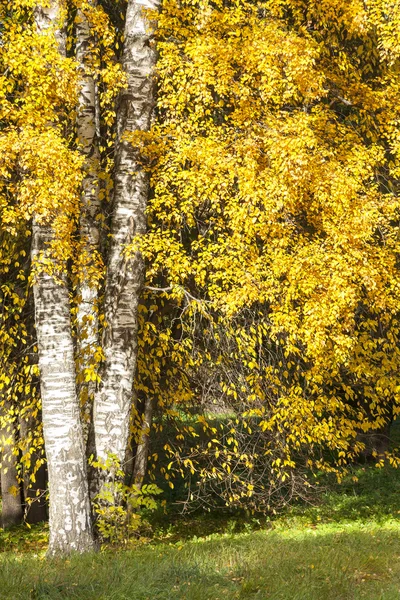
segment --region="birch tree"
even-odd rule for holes
[[[32,261],[36,268],[34,287],[35,319],[38,343],[42,406],[43,427],[48,465],[50,501],[50,530],[49,555],[63,554],[73,551],[83,552],[94,548],[92,532],[86,465],[86,458],[80,414],[79,401],[76,390],[74,350],[71,328],[69,294],[63,267],[52,264],[51,245],[55,236],[54,230],[42,216],[35,216],[33,221],[32,242]],[[55,29],[60,53],[65,53],[64,39],[59,29],[61,17],[58,2],[51,2],[48,8],[42,7],[35,12],[38,31],[44,36]],[[53,268],[49,273],[49,262]]]
[[[129,424],[133,393],[133,386],[137,357],[138,302],[143,280],[144,263],[139,251],[128,257],[124,252],[127,245],[137,236],[143,235],[146,229],[145,211],[149,192],[149,178],[137,161],[137,151],[125,137],[127,133],[149,130],[154,100],[154,85],[153,74],[156,58],[156,54],[152,41],[151,25],[145,11],[157,8],[157,2],[153,0],[136,1],[130,0],[127,7],[122,65],[127,78],[127,87],[121,93],[117,109],[117,141],[115,157],[114,203],[112,216],[111,239],[107,269],[104,310],[106,326],[103,338],[103,350],[105,359],[101,374],[101,383],[94,402],[94,423],[97,457],[103,461],[112,453],[122,465],[124,461],[129,433]]]
[[[50,554],[93,549],[84,443],[76,383],[75,353],[68,282],[71,273],[68,269],[74,254],[73,245],[78,230],[83,254],[80,284],[78,288],[78,350],[85,355],[97,336],[96,291],[90,279],[91,266],[97,251],[98,237],[94,221],[98,209],[96,125],[94,104],[96,91],[90,68],[89,31],[82,5],[78,5],[76,63],[65,57],[65,40],[60,28],[62,17],[59,3],[51,2],[35,10],[36,42],[30,47],[32,36],[13,46],[7,59],[17,65],[17,75],[27,86],[23,102],[36,108],[21,130],[12,127],[2,139],[2,147],[16,162],[10,164],[10,169],[17,168],[22,175],[13,189],[18,201],[18,219],[32,218],[32,271],[44,435],[48,463],[50,498]],[[115,191],[108,273],[105,295],[106,330],[104,341],[106,358],[103,371],[103,382],[94,417],[98,455],[105,458],[110,451],[123,461],[128,435],[133,382],[136,362],[137,308],[144,266],[138,253],[131,260],[124,257],[124,246],[145,231],[145,209],[149,186],[147,176],[138,164],[135,148],[124,138],[124,133],[148,129],[152,112],[154,51],[150,44],[149,24],[143,9],[151,7],[130,2],[127,11],[123,65],[129,86],[119,99],[115,178]],[[69,149],[66,125],[76,109],[78,152]],[[75,105],[71,105],[72,94],[63,78],[73,62],[78,92]],[[33,71],[20,60],[21,50],[35,53]],[[18,108],[14,108],[14,120],[18,122]],[[78,190],[83,179],[80,206]],[[40,78],[45,72],[48,77],[43,84]]]
[[[17,430],[15,420],[12,416],[13,412],[9,402],[3,402],[2,413],[0,416],[0,436],[1,464],[0,477],[2,502],[1,525],[4,529],[20,523],[23,517],[23,511],[21,501],[21,495],[20,484],[18,474],[18,458],[15,452],[17,445]]]
[[[100,232],[98,216],[100,212],[99,177],[100,155],[98,141],[100,136],[98,107],[98,92],[94,72],[93,37],[90,31],[90,24],[84,10],[80,9],[77,13],[76,26],[76,56],[79,72],[79,84],[77,118],[77,140],[79,148],[85,158],[84,167],[84,177],[82,186],[81,209],[79,226],[80,242],[80,254],[78,268],[78,287],[77,291],[78,309],[77,315],[78,337],[78,377],[80,394],[84,409],[84,433],[87,438],[91,410],[96,384],[95,378],[89,375],[85,378],[85,370],[95,370],[94,351],[99,344],[98,297],[98,288],[99,268],[101,261],[99,252]],[[93,0],[88,0],[88,7],[93,8],[97,3]]]
[[[145,401],[144,410],[142,417],[142,428],[140,434],[140,438],[137,447],[132,477],[132,481],[138,490],[142,487],[144,478],[147,470],[147,464],[149,452],[150,436],[153,412],[153,400],[151,397],[147,397]]]

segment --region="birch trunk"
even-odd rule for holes
[[[30,385],[29,390],[20,391],[18,421],[19,427],[20,449],[20,461],[22,473],[25,520],[28,524],[32,524],[48,520],[47,505],[47,489],[48,485],[46,460],[44,448],[37,448],[34,432],[40,430],[42,420],[39,405],[39,398],[32,399]],[[37,338],[34,323],[34,305],[33,290],[30,291],[27,301],[26,329],[30,348],[26,355],[29,367],[33,370],[34,366],[38,367],[38,356],[34,349],[37,344]],[[25,276],[27,281],[31,270],[31,265],[30,261],[25,264]],[[36,385],[36,381],[32,380],[31,385]]]
[[[46,266],[42,259],[49,260],[49,245],[54,238],[54,230],[34,218],[32,236],[32,263],[37,267],[34,285],[35,323],[37,333],[42,406],[43,429],[48,468],[50,503],[49,519],[50,525],[49,555],[67,554],[72,551],[83,552],[94,548],[92,530],[86,466],[86,458],[80,414],[80,407],[76,389],[76,377],[68,290],[61,274],[58,279],[46,272]],[[60,18],[58,2],[52,1],[47,8],[36,9],[36,19],[38,30],[43,32],[51,24],[57,25]],[[57,36],[60,52],[66,52],[63,37],[60,32]]]
[[[155,49],[150,44],[151,35],[150,26],[143,11],[158,5],[151,0],[130,1],[127,8],[123,57],[123,67],[127,76],[128,86],[121,94],[117,114],[118,138],[116,152],[114,199],[111,232],[112,236],[108,262],[105,296],[105,316],[107,325],[103,339],[103,349],[105,356],[100,387],[95,397],[94,410],[94,422],[97,457],[104,461],[110,452],[123,464],[129,433],[129,425],[133,384],[136,367],[137,349],[137,311],[143,276],[143,260],[139,253],[127,258],[124,254],[125,246],[146,230],[145,210],[147,202],[149,187],[148,177],[138,164],[135,148],[123,138],[123,133],[149,129],[153,107],[153,73],[156,57]]]
[[[24,461],[22,463],[25,509],[25,519],[27,523],[32,524],[48,520],[47,519],[46,492],[47,488],[47,470],[45,464],[41,464],[35,474],[35,481],[31,481],[31,472],[36,462],[42,458],[36,450],[32,453],[30,447],[26,445],[26,440],[29,440],[30,433],[37,424],[36,420],[31,417],[20,417],[19,421],[20,433],[23,448],[22,455],[24,455],[24,451],[29,453],[30,470],[25,467]]]
[[[100,232],[97,217],[100,211],[99,184],[98,178],[100,159],[98,144],[99,134],[96,123],[96,83],[91,69],[90,30],[86,15],[80,9],[77,14],[76,37],[76,57],[80,74],[80,85],[77,115],[77,129],[78,145],[85,158],[85,173],[82,192],[82,206],[80,220],[80,233],[82,248],[80,271],[80,281],[77,292],[79,300],[77,317],[78,327],[78,355],[80,367],[80,377],[83,378],[83,370],[89,366],[95,371],[96,365],[92,358],[95,347],[99,346],[98,327],[98,283],[93,275],[99,267],[99,252]],[[96,386],[96,381],[81,381],[79,386],[80,398],[83,403],[85,443],[88,439],[92,407]],[[89,4],[95,7],[96,1],[92,0]]]
[[[76,390],[74,352],[71,330],[69,295],[66,285],[56,281],[54,277],[45,272],[45,266],[40,270],[40,255],[45,252],[54,235],[50,227],[41,226],[35,221],[33,225],[32,260],[39,270],[34,284],[35,322],[37,333],[41,389],[43,429],[48,468],[50,503],[49,519],[50,525],[49,555],[88,551],[93,548],[93,543],[86,466],[86,456],[81,423],[79,401]]]
[[[142,430],[139,443],[137,449],[132,479],[132,483],[136,485],[137,489],[140,490],[143,484],[143,481],[146,474],[150,440],[150,434],[152,422],[153,410],[153,402],[151,398],[146,398],[143,416],[143,421]]]
[[[13,453],[18,444],[18,439],[15,422],[8,418],[11,406],[8,402],[4,402],[2,407],[3,417],[3,424],[0,430],[1,467],[0,471],[1,489],[2,502],[1,525],[4,529],[21,523],[23,519],[23,510],[22,506],[20,484],[17,471],[18,457]]]

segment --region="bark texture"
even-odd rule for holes
[[[138,165],[135,147],[123,138],[123,133],[149,129],[154,101],[153,71],[156,58],[155,50],[151,44],[151,26],[145,17],[144,10],[157,7],[156,3],[149,0],[139,2],[130,0],[127,7],[123,61],[123,67],[127,76],[128,86],[120,96],[117,114],[118,138],[116,152],[114,202],[105,296],[105,315],[107,326],[104,333],[103,346],[105,357],[100,388],[95,397],[94,412],[94,423],[97,457],[103,461],[110,452],[123,464],[129,433],[129,422],[132,399],[132,391],[137,359],[137,309],[143,278],[143,260],[139,253],[127,258],[124,253],[126,245],[145,232],[146,226],[145,210],[148,197],[149,185],[148,176]]]
[[[81,423],[79,402],[76,391],[74,353],[71,325],[68,289],[63,283],[39,268],[41,253],[45,252],[53,236],[52,228],[37,224],[36,220],[33,225],[32,258],[34,265],[39,263],[38,272],[34,285],[35,319],[37,334],[41,388],[43,428],[48,468],[50,503],[49,519],[50,529],[49,554],[53,555],[87,551],[93,548],[93,542],[86,465],[86,456]]]
[[[67,554],[73,551],[84,552],[94,548],[87,478],[86,457],[80,414],[80,407],[76,389],[75,359],[71,328],[69,294],[63,276],[48,273],[43,258],[52,261],[48,246],[54,237],[52,229],[34,217],[32,235],[32,262],[36,269],[34,288],[35,322],[37,335],[41,389],[43,428],[48,468],[50,503],[49,519],[50,525],[49,555]],[[57,1],[51,1],[48,7],[36,9],[36,20],[39,31],[45,31],[51,24],[59,28],[60,9]],[[64,36],[58,28],[57,38],[60,54],[65,52]]]
[[[60,4],[58,0],[49,0],[46,6],[39,5],[35,7],[35,11],[34,11],[36,27],[39,32],[44,32],[51,26],[56,26],[56,30],[55,33],[60,53],[64,55],[66,51],[66,42],[64,33],[58,26],[61,15]]]
[[[99,134],[96,123],[96,84],[91,67],[91,40],[89,24],[84,13],[80,10],[77,15],[76,34],[76,55],[80,76],[80,86],[77,113],[77,133],[79,149],[85,157],[80,224],[80,234],[82,246],[80,281],[77,292],[79,300],[77,317],[78,329],[78,353],[81,375],[86,366],[95,368],[93,357],[94,348],[99,345],[98,320],[98,283],[95,275],[99,260],[100,229],[96,218],[100,211],[99,184],[98,178],[100,159],[98,144]],[[92,380],[81,382],[79,387],[80,397],[83,402],[85,443],[87,442],[96,382]],[[92,0],[91,5],[95,6],[96,2]]]

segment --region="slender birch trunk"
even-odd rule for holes
[[[31,394],[31,386],[37,383],[33,380],[28,390],[21,391],[18,401],[20,405],[18,417],[20,448],[20,454],[21,476],[23,484],[24,510],[24,518],[28,525],[48,520],[47,503],[47,492],[48,484],[46,458],[43,448],[37,448],[34,432],[39,431],[42,420],[41,412],[39,408],[40,398],[36,397],[33,401]],[[33,291],[30,291],[26,307],[27,311],[25,319],[29,345],[30,347],[26,357],[30,368],[38,367],[38,356],[34,348],[37,344],[37,338],[34,323],[34,304]],[[28,260],[25,264],[25,276],[27,282],[31,269],[31,264]]]
[[[147,471],[147,465],[150,441],[150,434],[152,422],[153,410],[153,398],[147,397],[145,401],[142,429],[139,443],[137,447],[132,479],[132,483],[136,485],[137,489],[140,490],[143,484],[143,481]]]
[[[36,450],[32,453],[31,448],[26,446],[26,441],[29,440],[30,433],[37,424],[36,419],[29,417],[19,417],[19,428],[20,438],[22,442],[22,457],[29,452],[29,462],[31,468],[27,469],[23,460],[21,460],[22,466],[22,472],[25,506],[25,519],[27,523],[32,524],[47,520],[46,492],[47,488],[47,470],[45,464],[41,464],[35,474],[35,481],[31,481],[31,473],[38,460],[43,459]]]
[[[72,551],[83,552],[94,548],[92,530],[86,466],[86,456],[81,422],[79,401],[76,390],[76,378],[68,288],[60,273],[58,279],[46,272],[46,265],[42,258],[49,260],[49,246],[54,237],[53,229],[34,218],[32,236],[32,263],[37,270],[34,284],[35,324],[37,333],[42,406],[43,429],[48,466],[50,505],[50,526],[49,555],[66,554]],[[58,2],[53,1],[48,8],[36,9],[36,20],[39,31],[45,31],[51,24],[56,25],[60,18]],[[64,52],[65,45],[61,33],[58,36],[60,52]]]
[[[19,458],[15,455],[14,451],[18,444],[18,438],[15,421],[9,418],[10,410],[10,403],[5,401],[2,407],[3,418],[2,419],[3,424],[0,430],[0,444],[1,460],[0,477],[2,502],[1,525],[4,529],[21,523],[23,519],[23,511],[21,499],[21,491],[17,468]]]
[[[88,21],[83,11],[79,10],[77,15],[76,34],[76,57],[80,74],[80,87],[77,114],[77,134],[79,147],[85,158],[85,173],[82,192],[82,206],[80,220],[80,235],[82,246],[82,250],[80,270],[80,281],[77,292],[79,300],[77,317],[78,329],[78,353],[81,375],[85,367],[91,367],[96,371],[96,365],[92,358],[95,347],[99,345],[98,318],[98,283],[93,274],[99,267],[99,254],[100,232],[97,217],[100,211],[99,184],[98,180],[100,159],[98,144],[99,133],[96,124],[96,83],[91,69],[90,30]],[[79,390],[85,416],[84,425],[85,443],[88,439],[92,406],[96,387],[96,381],[90,380],[80,382]],[[90,4],[95,7],[96,1],[92,0]]]
[[[2,502],[1,521],[2,528],[6,529],[13,526],[21,524],[23,520],[23,510],[21,500],[21,492],[17,476],[17,457],[9,452],[7,455],[2,458],[1,481],[1,498]]]
[[[117,114],[118,138],[116,152],[114,202],[111,233],[112,237],[109,254],[105,295],[105,316],[107,325],[103,339],[103,349],[105,357],[100,388],[95,397],[94,410],[94,422],[97,456],[104,461],[110,452],[123,464],[128,438],[133,385],[137,358],[137,309],[143,278],[143,260],[139,253],[129,258],[124,255],[126,245],[146,231],[145,211],[149,188],[148,175],[139,167],[135,148],[123,138],[123,133],[149,129],[153,107],[153,73],[156,57],[155,49],[151,45],[151,27],[143,11],[158,6],[155,0],[129,0],[127,8],[123,57],[123,66],[129,84],[120,96]]]

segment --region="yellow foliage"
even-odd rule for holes
[[[245,495],[257,504],[263,494],[260,475],[255,491],[245,484],[255,464],[257,473],[268,471],[275,484],[291,479],[296,457],[307,452],[311,467],[341,470],[362,448],[357,432],[379,429],[399,411],[399,205],[398,200],[400,100],[398,38],[399,11],[395,2],[268,0],[256,5],[245,0],[234,3],[166,0],[158,20],[158,86],[157,119],[150,133],[131,136],[151,174],[154,195],[148,208],[149,231],[141,247],[148,261],[149,303],[159,303],[159,311],[142,310],[138,389],[153,396],[172,419],[190,403],[222,406],[236,418],[228,418],[218,442],[176,444],[171,450],[177,470],[184,473],[188,457],[203,482],[228,478],[235,490],[226,501],[240,503]],[[320,447],[328,448],[336,454],[335,466],[320,459]],[[231,477],[228,458],[235,462],[245,481]],[[160,307],[174,302],[168,313]],[[212,424],[201,423],[205,434]],[[258,439],[253,447],[246,439]],[[192,437],[185,427],[186,441]]]
[[[172,458],[166,477],[171,488],[176,474],[197,474],[200,490],[223,488],[225,502],[270,506],[283,489],[299,493],[295,472],[301,465],[338,472],[363,449],[358,433],[377,430],[400,412],[399,236],[400,116],[400,11],[398,2],[383,0],[265,0],[259,4],[243,0],[231,3],[220,0],[165,0],[158,18],[157,106],[152,130],[129,135],[151,177],[152,191],[148,209],[148,232],[140,246],[147,260],[147,279],[140,310],[139,356],[136,392],[140,400],[151,396],[166,421],[181,422],[163,448]],[[74,28],[82,13],[90,28],[87,69],[96,82],[101,124],[99,182],[104,211],[98,218],[103,233],[107,231],[115,139],[116,97],[126,83],[118,61],[122,39],[121,1],[108,10],[86,0],[69,0],[64,7],[67,14],[67,56],[60,56],[52,30],[38,36],[33,20],[34,0],[0,2],[1,39],[0,54],[0,290],[3,309],[0,326],[0,399],[12,406],[4,421],[14,424],[16,415],[39,419],[36,350],[30,324],[29,287],[35,272],[27,262],[32,215],[52,227],[56,237],[39,265],[53,272],[67,271],[74,291],[83,273],[98,285],[104,275],[102,256],[88,257],[78,233],[84,160],[76,140],[75,124],[80,72],[74,57]],[[92,362],[77,370],[84,381],[99,381],[97,366],[103,359],[102,348],[95,347]],[[23,449],[25,465],[30,465],[30,448],[43,444],[38,426]],[[138,439],[143,419],[135,413],[132,426]],[[330,450],[337,462],[327,463],[320,448]],[[309,485],[303,470],[301,486]],[[73,315],[80,299],[74,296]]]

